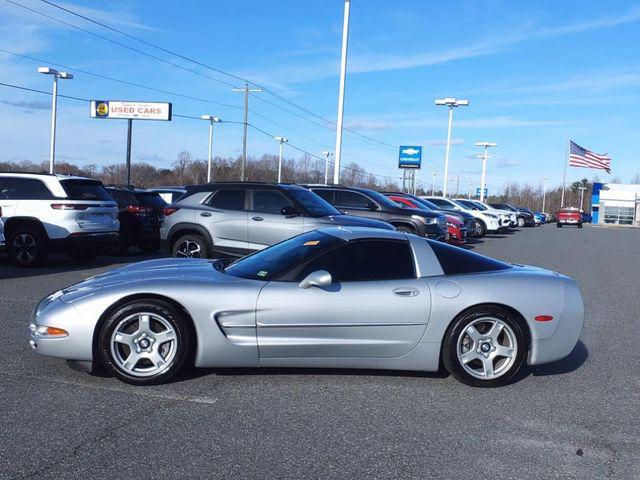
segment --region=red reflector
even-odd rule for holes
[[[53,203],[55,204],[51,204],[51,208],[58,210],[85,210],[89,208],[89,205],[78,204],[62,203]]]
[[[175,207],[165,207],[164,211],[164,215],[167,216],[168,216],[178,211],[181,208]]]
[[[145,207],[137,205],[130,205],[127,207],[127,211],[131,213],[141,215],[145,215],[151,211],[152,209],[148,207]]]
[[[538,321],[543,322],[552,321],[554,317],[550,315],[539,315],[535,317],[535,320]]]

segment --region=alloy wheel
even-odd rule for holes
[[[516,359],[518,352],[518,343],[513,329],[505,322],[499,319],[490,317],[481,317],[469,324],[460,334],[457,340],[456,350],[459,363],[467,373],[476,378],[483,380],[490,380],[498,378],[510,370]]]
[[[191,240],[185,240],[178,245],[176,252],[176,257],[181,258],[201,258],[202,249],[199,243]]]
[[[171,366],[176,354],[178,337],[175,329],[167,319],[155,313],[141,312],[129,316],[120,321],[113,331],[110,341],[110,347],[113,360],[118,368],[130,375],[137,377],[149,377],[159,374]]]
[[[30,233],[21,233],[15,237],[12,243],[12,249],[14,258],[23,264],[30,264],[37,258],[37,243],[35,238]]]

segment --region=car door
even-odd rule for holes
[[[304,217],[300,215],[284,215],[281,210],[285,207],[294,207],[293,203],[278,189],[257,188],[251,190],[251,196],[248,217],[248,240],[249,248],[253,250],[259,250],[304,232]]]
[[[431,302],[429,289],[425,280],[416,277],[412,251],[408,241],[375,239],[371,240],[354,240],[344,243],[312,260],[299,269],[292,281],[271,281],[263,288],[258,299],[256,316],[260,357],[266,359],[297,357],[367,357],[392,358],[407,354],[419,341],[425,330],[429,318]],[[301,288],[297,283],[309,273],[323,269],[331,273],[333,281],[329,287]]]
[[[229,187],[216,190],[202,205],[196,215],[197,221],[207,229],[211,236],[215,247],[231,253],[244,252],[248,249],[248,213],[246,209],[246,189]]]

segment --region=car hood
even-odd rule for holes
[[[129,283],[143,280],[147,281],[158,280],[183,280],[187,277],[190,281],[200,279],[215,283],[220,282],[239,281],[236,277],[229,276],[218,270],[213,265],[216,260],[200,259],[179,259],[171,258],[145,261],[140,262],[119,268],[88,278],[81,282],[66,288],[61,292],[65,295],[83,289],[95,289],[118,284]]]
[[[343,214],[344,215],[333,215],[319,218],[318,223],[329,226],[350,226],[363,227],[378,228],[390,230],[394,230],[393,226],[385,222],[377,220]]]

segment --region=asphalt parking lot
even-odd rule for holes
[[[584,296],[586,316],[581,341],[567,360],[530,370],[518,382],[499,389],[472,389],[445,375],[371,371],[255,370],[197,371],[177,383],[141,388],[71,370],[63,361],[38,356],[28,347],[27,322],[34,304],[47,293],[117,265],[150,257],[139,255],[116,259],[101,258],[91,268],[71,266],[62,256],[46,268],[27,270],[12,268],[5,257],[0,257],[0,361],[3,366],[0,376],[0,478],[313,478],[640,478],[640,347],[640,254],[640,230],[543,227],[490,236],[472,246],[475,251],[513,262],[537,265],[567,274],[578,280]]]

